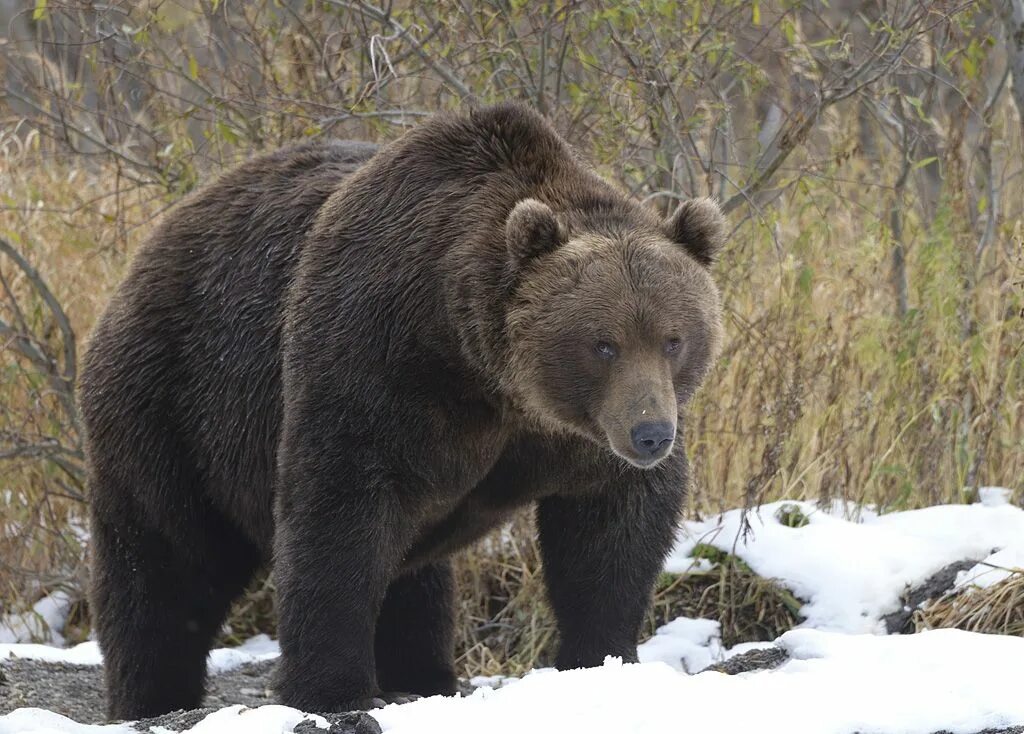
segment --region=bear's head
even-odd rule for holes
[[[535,198],[519,201],[506,220],[505,237],[515,294],[506,318],[512,374],[525,411],[549,425],[586,436],[639,468],[653,467],[670,454],[675,443],[681,410],[696,390],[717,353],[721,329],[721,309],[718,291],[708,270],[724,237],[724,221],[718,206],[709,199],[686,200],[668,220],[625,214],[557,213]]]

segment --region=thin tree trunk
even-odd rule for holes
[[[1003,21],[1006,29],[1008,62],[1013,77],[1012,94],[1017,109],[1021,127],[1022,135],[1024,135],[1024,0],[1002,0],[1001,4]]]
[[[905,318],[909,310],[903,219],[904,197],[907,182],[911,172],[916,146],[916,139],[912,134],[910,124],[905,115],[900,95],[894,95],[894,106],[895,117],[892,121],[899,134],[899,150],[902,161],[901,168],[893,188],[893,199],[889,219],[892,242],[890,278],[894,293],[897,315],[901,320]]]

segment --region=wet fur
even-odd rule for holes
[[[92,497],[93,608],[106,666],[110,716],[132,719],[200,705],[206,654],[230,604],[260,566],[273,560],[279,595],[281,660],[277,692],[284,703],[314,712],[370,706],[381,691],[454,692],[452,552],[472,542],[525,504],[535,503],[549,594],[561,631],[559,667],[598,665],[608,654],[636,660],[636,636],[675,526],[686,485],[686,458],[679,449],[651,470],[636,469],[611,451],[593,416],[630,409],[636,399],[609,393],[661,378],[675,420],[712,361],[720,328],[717,295],[704,267],[720,239],[720,219],[705,223],[703,204],[665,223],[591,173],[543,120],[520,106],[504,105],[459,116],[438,116],[379,151],[365,144],[311,144],[254,159],[189,197],[168,216],[140,252],[90,340],[81,387]],[[638,348],[623,376],[577,366],[577,355],[552,346],[572,339],[576,314],[606,319],[628,339],[644,343],[616,310],[623,299],[636,308],[672,312],[670,328],[687,332],[688,354],[671,364]],[[554,292],[576,282],[583,302],[559,314],[547,313]],[[599,271],[622,282],[588,292],[588,269],[603,248]],[[508,218],[518,202],[535,198],[519,220]]]

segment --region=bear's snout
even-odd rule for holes
[[[675,426],[667,421],[647,421],[635,425],[631,431],[631,438],[633,447],[643,463],[653,462],[661,459],[670,451],[675,435]]]

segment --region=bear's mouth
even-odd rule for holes
[[[656,457],[641,457],[633,455],[628,455],[620,452],[613,449],[614,453],[631,465],[640,469],[650,469],[655,467],[671,455],[672,449],[671,447],[664,455]]]
[[[638,468],[646,469],[651,468],[663,461],[667,457],[667,453],[665,457],[644,459],[636,458],[628,458],[627,461]]]
[[[672,455],[675,443],[674,439],[665,451],[655,456],[643,456],[630,449],[623,449],[617,446],[615,442],[609,434],[606,438],[607,445],[615,455],[637,469],[651,469],[655,467]]]

